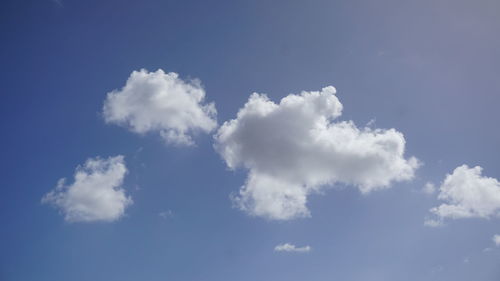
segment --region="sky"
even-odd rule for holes
[[[354,1],[211,1],[147,0],[141,1],[7,0],[0,3],[0,86],[1,175],[0,180],[0,281],[48,280],[193,281],[254,280],[451,281],[498,281],[500,277],[500,133],[498,129],[500,96],[500,2],[492,0]]]

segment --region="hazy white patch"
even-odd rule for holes
[[[493,249],[488,247],[482,250],[483,253],[491,252]]]
[[[172,72],[166,73],[160,69],[155,72],[149,72],[143,69],[139,71],[133,71],[123,88],[108,93],[103,108],[105,122],[119,125],[127,128],[131,131],[140,134],[151,132],[157,132],[168,143],[180,145],[194,145],[192,134],[200,131],[208,133],[217,128],[215,103],[204,104],[205,92],[198,80],[185,81],[179,78],[177,73]]]
[[[74,178],[74,183],[66,185],[66,178],[60,179],[55,189],[47,194],[42,199],[42,203],[48,203],[53,205],[59,209],[64,215],[66,221],[73,222],[114,221],[118,219],[124,215],[125,209],[128,205],[132,204],[132,199],[126,196],[124,190],[121,186],[127,170],[125,164],[123,156],[119,155],[105,159],[98,158],[91,158],[87,160],[83,166],[77,166]]]
[[[63,4],[62,0],[50,0],[58,6],[61,7],[63,6]]]
[[[435,184],[431,183],[432,182],[427,182],[422,189],[422,192],[429,195],[434,194],[436,192],[436,188]]]
[[[374,119],[372,119],[364,126],[368,127],[371,127],[375,125],[376,121],[375,117]]]
[[[500,246],[500,235],[496,234],[497,235],[494,235],[492,239],[493,241],[496,246]]]
[[[438,220],[442,220],[446,218],[456,219],[463,218],[484,218],[497,217],[500,213],[500,184],[497,179],[489,177],[482,176],[482,168],[478,166],[470,169],[467,165],[463,165],[456,168],[452,174],[448,174],[439,189],[438,199],[446,202],[430,210],[436,216]]]
[[[270,219],[285,220],[300,217],[308,217],[310,213],[306,205],[308,196],[338,182],[356,186],[363,193],[389,188],[393,182],[411,180],[420,162],[415,158],[404,159],[405,141],[403,134],[393,129],[383,129],[359,128],[351,121],[332,122],[342,114],[342,105],[335,95],[336,91],[334,87],[328,86],[319,91],[303,92],[299,95],[291,94],[283,98],[278,104],[268,99],[267,95],[254,93],[239,111],[235,119],[225,122],[219,129],[215,137],[215,147],[230,169],[242,167],[248,170],[246,182],[233,199],[238,207],[252,215],[265,217]]]
[[[470,258],[469,257],[465,257],[463,260],[464,265],[465,264],[469,264],[470,262]]]
[[[426,218],[424,221],[424,225],[430,227],[438,227],[443,226],[443,221],[441,220],[436,219],[432,219]]]
[[[310,246],[296,247],[295,245],[287,243],[283,243],[285,244],[280,244],[275,247],[274,250],[274,251],[279,252],[296,252],[303,253],[311,251],[311,247]]]
[[[170,210],[165,210],[167,211],[163,211],[158,214],[161,218],[166,219],[174,218],[173,217],[174,215],[172,211]]]
[[[435,267],[431,268],[431,274],[434,274],[432,275],[437,274],[443,272],[445,268],[443,267],[445,266],[440,265],[436,265],[438,266],[433,266]]]

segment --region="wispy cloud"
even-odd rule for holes
[[[496,246],[500,246],[500,236],[499,234],[495,234],[497,235],[494,235],[492,239]]]
[[[172,211],[170,210],[165,210],[167,211],[163,211],[158,214],[159,216],[160,217],[164,219],[168,219],[173,218],[174,215]]]
[[[431,194],[435,193],[436,189],[435,183],[434,185],[432,182],[427,182],[422,189],[422,191],[423,193],[431,195]]]
[[[443,221],[440,219],[434,219],[426,218],[424,221],[424,225],[430,227],[438,227],[443,226]]]
[[[298,247],[292,244],[286,243],[282,244],[280,244],[275,247],[274,250],[276,252],[297,252],[302,253],[309,252],[311,251],[311,247],[309,246]]]
[[[62,0],[51,0],[52,2],[61,7],[63,6]]]

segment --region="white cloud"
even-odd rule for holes
[[[500,246],[500,235],[496,234],[497,235],[494,235],[492,239],[496,246]]]
[[[428,195],[435,193],[436,189],[435,185],[433,183],[429,182],[427,182],[422,189],[422,193],[423,191],[426,194],[430,194]]]
[[[478,166],[470,169],[467,165],[463,165],[456,168],[452,174],[448,174],[439,189],[440,192],[437,198],[445,202],[439,206],[429,210],[441,221],[446,218],[456,219],[463,218],[488,218],[500,215],[500,183],[494,178],[482,176],[482,168]]]
[[[91,158],[87,160],[83,166],[76,167],[73,184],[65,185],[65,178],[60,179],[55,189],[47,194],[42,199],[42,203],[50,203],[59,209],[64,215],[66,221],[73,222],[114,221],[123,216],[126,207],[132,204],[132,199],[126,196],[124,190],[121,186],[127,170],[123,156],[119,155],[105,159],[98,158]]]
[[[308,252],[311,250],[311,246],[297,247],[295,245],[287,243],[284,244],[281,244],[277,245],[274,249],[274,251],[279,252],[299,252],[303,253]]]
[[[103,108],[103,114],[106,122],[120,125],[127,128],[131,131],[140,134],[151,132],[158,132],[167,143],[182,145],[194,145],[192,134],[199,131],[208,133],[217,127],[216,116],[216,111],[214,103],[204,104],[205,92],[198,80],[184,81],[178,78],[178,74],[173,72],[167,73],[160,69],[155,72],[149,72],[143,69],[139,71],[133,71],[122,89],[108,93]]]
[[[266,95],[254,93],[239,111],[236,118],[224,123],[219,129],[215,137],[215,147],[230,169],[241,167],[249,170],[246,183],[233,198],[237,206],[252,215],[274,219],[283,220],[310,216],[309,210],[306,206],[308,195],[338,182],[357,186],[362,193],[368,193],[375,190],[387,188],[395,181],[403,181],[412,179],[419,164],[416,158],[404,159],[405,141],[403,134],[393,129],[385,130],[356,127],[352,121],[331,122],[342,114],[342,105],[335,95],[336,91],[334,87],[330,86],[319,91],[303,92],[299,95],[290,94],[277,104],[269,100]]]
[[[443,226],[443,224],[442,220],[441,220],[426,218],[424,221],[424,225],[430,227],[438,227]]]

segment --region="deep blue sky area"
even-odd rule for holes
[[[500,281],[500,248],[493,243],[492,236],[500,233],[499,217],[449,220],[441,227],[423,226],[430,209],[440,204],[436,194],[426,195],[421,189],[427,181],[439,185],[446,175],[462,164],[482,166],[484,176],[500,179],[500,2],[495,0],[351,1],[229,1],[5,0],[0,3],[0,158],[0,281],[100,281],[222,281],[322,281],[341,280],[364,281],[471,281]],[[253,92],[265,93],[275,102],[289,94],[335,86],[344,110],[340,120],[352,120],[361,127],[370,122],[376,128],[395,128],[405,135],[407,156],[415,156],[423,163],[411,181],[393,183],[392,188],[367,194],[341,184],[307,198],[311,217],[280,221],[252,216],[234,207],[229,197],[245,183],[245,169],[230,170],[213,147],[213,134],[196,134],[194,147],[167,146],[155,133],[139,135],[104,121],[102,109],[107,92],[123,87],[132,70],[177,72],[182,79],[200,78],[208,102],[216,102],[218,124],[234,118]],[[56,186],[61,177],[71,182],[76,167],[92,157],[108,157],[124,154],[128,172],[123,187],[133,201],[121,219],[111,222],[67,222],[57,209],[41,202],[41,198]],[[289,242],[298,246],[309,245],[312,250],[306,253],[273,251],[276,245]]]

